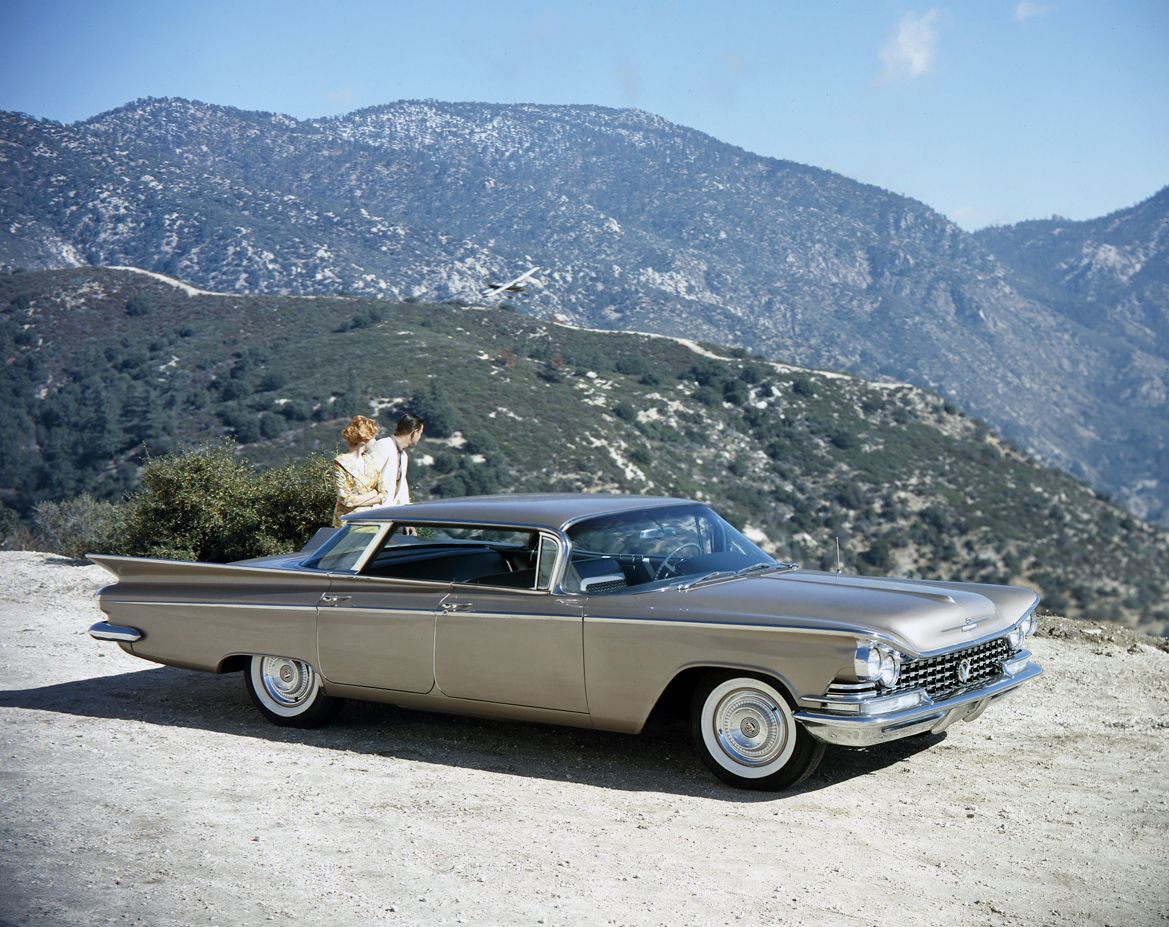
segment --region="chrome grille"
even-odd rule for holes
[[[903,662],[899,681],[892,691],[896,692],[923,687],[932,699],[944,698],[960,690],[972,687],[999,676],[1002,672],[1002,663],[1011,656],[1011,650],[1006,638],[1000,638],[965,649],[921,660]],[[959,679],[959,667],[965,660],[969,660],[969,676],[964,682]]]

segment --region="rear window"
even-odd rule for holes
[[[372,541],[381,529],[381,525],[371,524],[345,525],[302,565],[309,568],[332,571],[354,571],[357,563]]]

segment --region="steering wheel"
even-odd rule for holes
[[[681,559],[680,554],[689,548],[693,548],[698,555],[702,555],[702,549],[696,542],[688,542],[676,548],[664,559],[655,576],[655,580],[659,580],[674,572],[676,567],[680,564]]]

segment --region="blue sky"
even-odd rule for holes
[[[402,99],[593,104],[638,107],[760,154],[821,166],[920,199],[967,228],[1059,214],[1078,220],[1134,204],[1169,183],[1169,3],[1164,0],[1021,0],[914,3],[874,0],[736,3],[719,12],[711,2],[527,2],[432,0],[321,3],[298,0],[151,0],[0,0],[5,53],[0,59],[0,108],[70,123],[145,96],[179,96],[308,118]]]

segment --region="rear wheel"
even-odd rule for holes
[[[789,702],[775,686],[761,678],[734,672],[715,672],[704,678],[694,693],[691,706],[692,732],[696,746],[704,762],[722,781],[740,788],[779,791],[801,782],[814,771],[824,753],[824,744],[814,739],[795,719]]]
[[[329,721],[343,705],[344,700],[326,695],[320,685],[320,678],[311,665],[305,662],[286,657],[254,655],[245,674],[246,688],[254,704],[267,719],[276,725],[304,728],[317,727]]]

